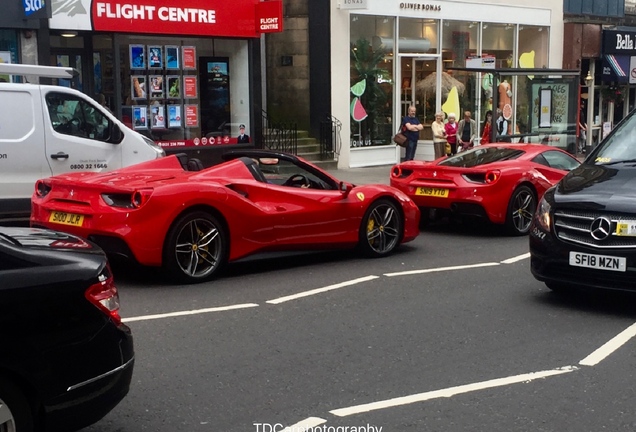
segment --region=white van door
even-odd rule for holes
[[[45,107],[45,115],[46,153],[51,170],[54,175],[62,173],[77,171],[103,171],[117,169],[122,167],[122,155],[121,136],[116,140],[111,135],[113,128],[113,122],[107,114],[93,101],[78,94],[66,92],[62,89],[45,89],[42,96]]]
[[[10,214],[25,211],[30,211],[30,198],[34,190],[34,185],[37,179],[51,175],[45,154],[42,110],[39,87],[22,84],[3,84],[0,87],[0,182],[1,189],[0,198],[0,213]]]

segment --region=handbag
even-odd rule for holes
[[[407,137],[402,132],[398,132],[395,136],[394,134],[393,140],[396,144],[402,147],[406,147],[407,145]]]
[[[452,149],[451,145],[447,142],[445,144],[445,152],[448,156],[449,155],[452,153]]]
[[[395,135],[394,135],[392,139],[398,146],[403,147],[407,147],[407,143],[408,139],[406,135],[403,132],[405,127],[403,122],[398,131]]]

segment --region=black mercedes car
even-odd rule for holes
[[[49,230],[0,227],[0,342],[4,348],[0,357],[0,431],[30,432],[35,431],[73,431],[96,422],[117,405],[128,392],[133,372],[134,356],[132,335],[128,327],[121,323],[119,312],[119,296],[105,255],[97,246],[77,237]]]
[[[548,190],[539,204],[530,231],[531,270],[534,276],[553,290],[568,288],[593,288],[636,291],[636,117],[633,111],[586,159],[578,168],[570,172],[554,187]]]

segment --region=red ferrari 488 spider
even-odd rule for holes
[[[175,155],[139,164],[108,173],[77,172],[38,180],[32,200],[31,226],[62,230],[93,240],[107,252],[132,258],[142,265],[163,267],[180,281],[189,283],[211,279],[224,264],[257,252],[303,249],[344,248],[357,246],[370,257],[386,256],[402,243],[412,241],[419,233],[419,209],[403,192],[385,185],[355,185],[339,181],[326,172],[296,156],[263,150],[241,150],[226,153],[222,164],[202,170],[200,162],[185,155]]]
[[[412,161],[402,163],[392,167],[390,184],[401,190],[414,200],[422,212],[422,224],[430,219],[432,215],[448,214],[483,218],[495,224],[503,224],[512,235],[527,235],[538,202],[548,188],[557,183],[566,173],[580,165],[579,161],[566,152],[554,147],[538,144],[519,144],[495,143],[476,147],[449,157],[443,157],[432,162]]]

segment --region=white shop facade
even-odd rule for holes
[[[417,108],[417,116],[426,127],[421,133],[415,160],[432,160],[434,155],[430,125],[437,111],[454,109],[459,121],[465,110],[471,111],[481,130],[486,111],[492,108],[492,92],[497,91],[499,83],[488,82],[488,73],[461,74],[451,68],[473,67],[477,64],[498,68],[561,68],[563,47],[563,3],[550,0],[536,0],[531,7],[525,0],[510,0],[488,3],[465,1],[433,1],[413,3],[394,0],[331,0],[331,114],[342,122],[341,138],[342,142],[338,163],[340,168],[387,165],[399,162],[405,150],[390,142],[410,104]],[[511,77],[510,88],[514,117],[516,79]]]

